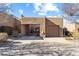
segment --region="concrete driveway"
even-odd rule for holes
[[[17,41],[22,42],[26,44],[33,42],[57,42],[67,44],[71,44],[76,43],[74,41],[70,40],[66,40],[65,37],[46,37],[44,38],[36,36],[22,36],[24,37],[14,38],[12,40],[19,42]]]
[[[79,43],[78,45],[79,42],[68,41],[63,38],[44,38],[44,40],[19,40],[22,38],[15,40],[17,39],[9,39],[9,41],[4,43],[5,42],[1,42],[0,45],[0,55],[3,56],[25,56],[29,55],[32,56],[30,55],[35,56],[79,56]],[[26,37],[25,39],[27,39]]]

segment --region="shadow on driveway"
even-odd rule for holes
[[[15,40],[45,40],[41,37],[37,36],[23,36],[15,38]]]

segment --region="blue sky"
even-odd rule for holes
[[[32,17],[41,17],[46,16],[44,17],[51,16],[62,16],[63,14],[62,10],[61,9],[63,5],[62,3],[14,3],[10,4],[10,7],[12,11],[10,12],[17,17],[20,17],[22,13],[26,18],[27,16]]]

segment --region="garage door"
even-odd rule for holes
[[[58,37],[59,35],[59,26],[57,25],[52,25],[54,26],[50,25],[47,25],[46,28],[46,37]]]

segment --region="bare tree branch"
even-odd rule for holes
[[[65,17],[69,22],[74,23],[79,23],[79,3],[64,3],[62,8],[62,12],[63,11],[65,15],[68,15]]]
[[[0,3],[0,12],[2,13],[6,12],[4,13],[8,13],[10,9],[10,4],[6,3]]]
[[[69,16],[75,16],[75,12],[76,14],[79,10],[79,4],[77,3],[64,3],[63,6],[62,11],[63,9],[63,12]]]

